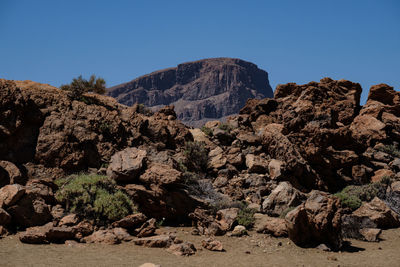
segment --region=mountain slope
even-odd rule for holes
[[[221,119],[226,116],[238,113],[249,98],[257,98],[274,97],[268,78],[268,73],[260,69],[254,64],[239,59],[225,58],[213,58],[180,64],[176,67],[157,71],[140,77],[132,81],[109,88],[107,94],[117,99],[120,103],[131,106],[136,103],[141,103],[156,110],[165,105],[174,105],[178,118],[187,125],[198,126],[209,120]]]

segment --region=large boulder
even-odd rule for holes
[[[19,236],[20,241],[24,243],[35,244],[58,243],[63,243],[67,240],[71,240],[75,238],[75,232],[73,228],[69,227],[57,227],[53,226],[53,223],[49,223],[45,225],[27,228],[26,231],[20,233]]]
[[[269,234],[276,237],[287,237],[288,233],[285,219],[283,218],[270,217],[270,216],[263,214],[257,213],[253,216],[255,217],[254,229],[259,233]]]
[[[305,203],[302,204],[292,211],[287,214],[285,218],[287,225],[289,238],[297,245],[303,247],[313,247],[322,244],[329,246],[332,250],[336,250],[340,249],[342,245],[341,224],[341,216],[340,201],[335,197],[330,196],[329,194],[324,192],[313,190]]]
[[[50,207],[43,199],[32,194],[26,194],[15,204],[7,209],[12,216],[13,223],[21,227],[28,227],[44,225],[53,219],[51,212]]]
[[[109,166],[107,170],[107,175],[112,178],[119,182],[127,183],[132,182],[136,182],[138,179],[141,172],[145,166],[147,153],[145,150],[134,148],[127,148],[123,150],[114,154],[111,158]]]
[[[11,221],[11,217],[4,209],[0,208],[0,225],[4,226],[5,225],[9,224]]]
[[[305,198],[303,194],[292,186],[289,182],[281,182],[271,193],[263,202],[262,207],[263,212],[271,216],[280,216],[282,213],[290,208],[293,208],[301,204]]]

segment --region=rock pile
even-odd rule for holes
[[[250,99],[237,115],[229,117],[225,123],[214,121],[207,122],[201,129],[191,129],[179,122],[172,107],[165,107],[153,114],[146,112],[138,104],[131,107],[121,105],[111,98],[86,93],[80,100],[71,100],[64,92],[52,87],[30,82],[0,81],[0,235],[26,229],[20,237],[23,242],[36,243],[61,242],[71,239],[83,242],[118,243],[126,240],[143,245],[169,247],[172,253],[190,255],[195,252],[193,244],[177,240],[170,236],[156,236],[157,221],[168,223],[195,223],[193,234],[239,236],[252,227],[258,232],[280,237],[288,236],[297,245],[307,247],[323,244],[333,250],[341,249],[343,236],[377,242],[381,229],[400,227],[400,94],[387,84],[372,86],[366,105],[361,107],[359,103],[361,88],[359,84],[343,80],[335,81],[325,77],[319,82],[297,85],[292,83],[278,86],[273,99]],[[116,181],[118,189],[123,191],[137,206],[138,212],[105,225],[71,214],[65,204],[57,201],[55,195],[60,189],[55,181],[70,174],[82,171],[106,175]],[[204,240],[204,248],[222,247],[212,240]],[[352,186],[349,190],[334,194],[348,186]]]

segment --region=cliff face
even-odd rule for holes
[[[238,113],[249,98],[257,98],[274,97],[268,78],[268,73],[260,69],[254,64],[239,59],[223,58],[214,58],[180,64],[176,67],[154,72],[136,79],[130,82],[115,86],[108,89],[108,95],[114,97],[121,103],[130,106],[136,103],[141,103],[156,110],[165,105],[174,105],[178,118],[186,124],[193,126],[200,126],[208,120],[220,119],[226,116]]]

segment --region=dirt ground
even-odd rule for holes
[[[165,267],[170,266],[216,266],[220,267],[225,266],[336,266],[400,266],[400,229],[396,229],[384,231],[382,235],[383,240],[378,243],[373,243],[351,240],[351,244],[345,251],[337,253],[331,252],[325,252],[318,249],[306,249],[297,247],[288,239],[270,237],[266,235],[251,232],[249,236],[239,238],[225,236],[216,238],[224,243],[225,252],[213,252],[201,249],[201,241],[204,237],[190,235],[190,228],[172,228],[164,227],[162,231],[176,232],[177,236],[183,240],[193,242],[198,250],[195,255],[188,257],[176,256],[161,248],[146,248],[137,246],[132,243],[125,243],[117,245],[81,244],[70,246],[62,244],[40,245],[30,245],[21,243],[16,236],[10,236],[0,240],[0,266],[139,266],[146,262],[151,262]]]

